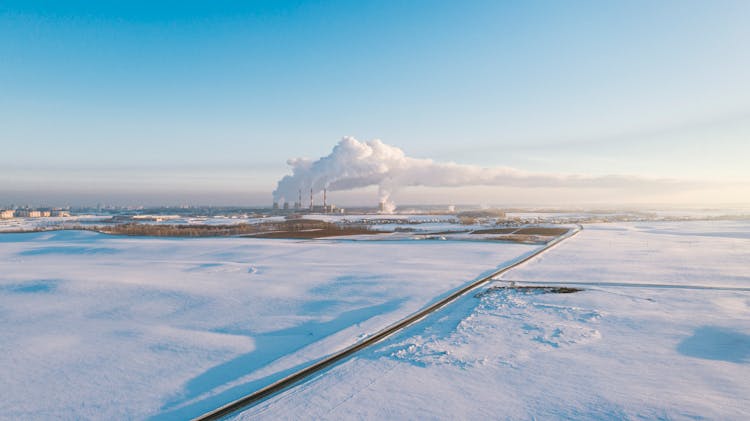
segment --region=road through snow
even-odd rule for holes
[[[521,256],[508,265],[457,290],[427,307],[385,328],[346,348],[322,359],[268,386],[196,418],[195,421],[204,421],[220,419],[254,405],[305,380],[310,377],[344,360],[357,352],[373,345],[444,307],[460,297],[508,271],[521,265],[549,250],[582,230],[580,225],[561,236],[549,242],[545,246]]]
[[[642,222],[593,225],[554,249],[507,273],[503,278],[541,283],[574,281],[614,285],[589,287],[575,294],[546,294],[502,288],[480,288],[481,294],[466,294],[439,312],[433,314],[296,387],[236,415],[237,420],[350,419],[566,419],[589,420],[650,419],[713,419],[746,420],[750,409],[750,291],[750,279],[746,276],[750,257],[750,221],[711,221],[703,222]],[[704,286],[709,288],[689,289],[680,286]],[[650,287],[652,283],[675,288]]]

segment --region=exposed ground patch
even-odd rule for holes
[[[471,234],[505,234],[526,235],[549,236],[559,236],[564,234],[570,230],[568,228],[552,227],[524,227],[520,228],[516,227],[510,227],[508,228],[483,229],[471,231]]]
[[[339,227],[333,226],[335,227],[330,227],[300,231],[279,231],[269,232],[252,235],[249,237],[260,238],[293,239],[312,239],[339,236],[364,235],[371,234],[378,234],[383,232],[364,228],[359,228]]]
[[[583,291],[583,289],[570,287],[544,286],[522,286],[511,285],[507,286],[494,286],[489,288],[474,295],[477,299],[488,294],[493,294],[504,291],[515,291],[520,293],[529,294],[549,293],[562,294],[568,294]]]
[[[174,225],[156,224],[128,223],[94,229],[106,234],[141,236],[172,237],[211,237],[234,236],[246,236],[260,238],[283,238],[302,239],[379,233],[381,231],[371,230],[366,227],[352,226],[341,226],[328,222],[310,219],[289,219],[291,220],[266,222],[250,224],[219,225],[179,224]]]

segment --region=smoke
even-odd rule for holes
[[[326,189],[333,191],[353,189],[378,185],[380,199],[387,213],[396,210],[391,198],[396,189],[409,186],[452,187],[479,185],[525,187],[584,187],[617,188],[632,187],[637,178],[624,176],[605,176],[597,177],[577,175],[564,175],[526,172],[508,167],[482,167],[408,157],[401,149],[388,145],[377,139],[363,143],[352,137],[344,137],[333,149],[329,155],[314,160],[303,158],[287,160],[292,169],[292,174],[282,177],[272,195],[276,202],[295,202],[300,190],[305,194],[311,190],[316,193]],[[668,180],[660,180],[659,183],[675,183]]]

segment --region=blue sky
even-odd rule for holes
[[[677,194],[665,201],[692,203],[707,201],[747,202],[750,145],[750,3],[743,1],[503,2],[375,1],[338,2],[266,1],[261,2],[7,1],[0,3],[0,205],[12,202],[109,201],[265,204],[278,179],[287,173],[287,158],[325,156],[342,136],[351,135],[363,140],[378,138],[416,157],[484,166],[509,166],[526,171],[596,175],[619,174],[687,180],[708,180],[721,187],[721,194]],[[405,189],[401,201],[565,204],[618,200],[590,192],[467,190]],[[350,203],[367,197],[353,193],[339,196]],[[659,201],[653,197],[630,197],[622,202]]]

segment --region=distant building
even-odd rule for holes
[[[311,208],[311,212],[318,213],[332,213],[336,212],[336,206],[332,204],[328,205],[315,205]]]
[[[14,217],[15,213],[15,211],[11,209],[7,210],[0,210],[0,219],[10,219]]]
[[[20,209],[15,211],[15,213],[17,217],[26,217],[33,218],[40,217],[42,216],[41,212],[37,210],[25,209]]]

